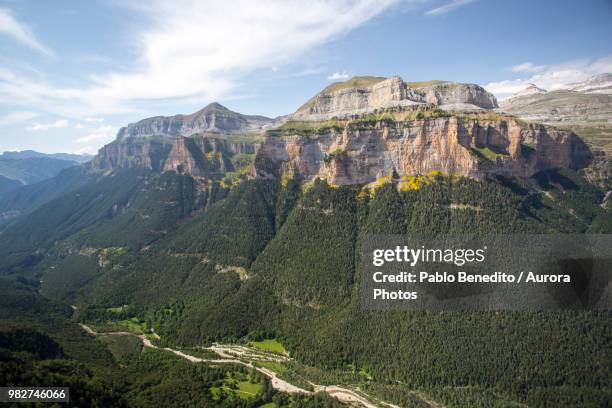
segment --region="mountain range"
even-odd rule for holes
[[[5,193],[9,191],[25,185],[32,184],[54,177],[66,168],[78,165],[87,162],[93,156],[57,153],[59,154],[46,154],[28,150],[29,151],[11,152],[5,152],[0,155],[0,193]]]
[[[586,177],[596,158],[593,147],[572,130],[529,121],[501,111],[495,97],[477,85],[443,81],[407,82],[398,77],[387,78],[368,76],[333,84],[319,92],[291,115],[274,119],[239,114],[215,103],[194,114],[150,118],[127,126],[89,162],[64,169],[57,176],[7,192],[0,197],[0,320],[15,322],[10,316],[28,316],[19,322],[44,333],[19,335],[72,350],[67,357],[93,368],[101,365],[74,344],[88,344],[100,361],[106,354],[111,362],[92,371],[101,384],[131,398],[145,398],[152,386],[170,400],[182,399],[173,392],[204,373],[195,366],[180,372],[186,379],[167,385],[157,374],[169,372],[161,355],[152,361],[138,349],[130,354],[129,336],[97,336],[87,342],[75,335],[77,321],[99,331],[135,331],[161,347],[206,354],[201,346],[217,342],[248,345],[257,338],[282,347],[293,360],[278,357],[255,362],[290,382],[307,388],[314,384],[341,385],[396,406],[605,406],[610,399],[609,313],[583,310],[561,313],[495,311],[489,312],[368,311],[360,306],[359,292],[362,269],[359,248],[369,234],[487,234],[612,233],[612,213],[606,188]],[[66,334],[60,336],[49,329],[49,321],[62,322]],[[537,91],[517,95],[519,99],[554,93]],[[228,371],[209,374],[217,380],[233,376]],[[145,379],[135,385],[121,370]],[[24,356],[15,352],[5,358],[17,361]],[[46,367],[44,357],[29,363]],[[201,393],[195,384],[188,395]]]

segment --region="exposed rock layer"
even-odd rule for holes
[[[170,138],[149,138],[143,139],[133,138],[118,140],[103,147],[92,162],[93,169],[112,170],[119,168],[143,168],[158,171],[171,171],[184,172],[196,176],[204,176],[216,173],[223,173],[232,169],[228,158],[235,154],[253,154],[257,152],[260,144],[250,143],[230,143],[223,139],[209,138],[189,138],[181,136]]]
[[[341,84],[335,84],[325,89],[310,100],[291,116],[291,120],[321,120],[371,112],[378,109],[384,109],[401,106],[433,104],[448,109],[456,108],[463,109],[490,109],[498,107],[495,97],[476,84],[464,84],[452,82],[434,81],[428,83],[411,85],[398,77],[392,77],[387,79],[375,81],[369,86],[345,87]],[[346,82],[358,83],[359,76]]]
[[[519,176],[530,176],[541,170],[551,168],[581,168],[593,160],[590,151],[578,137],[570,131],[560,130],[540,125],[522,123],[512,118],[505,118],[496,120],[451,116],[402,122],[380,121],[369,127],[348,123],[342,131],[332,129],[306,137],[290,133],[268,136],[258,153],[257,174],[265,177],[275,172],[286,173],[298,173],[306,179],[321,177],[333,184],[355,184],[368,183],[395,172],[399,175],[426,174],[432,170],[478,178],[488,174],[501,174]]]
[[[273,124],[275,120],[262,116],[245,115],[232,111],[217,103],[211,103],[199,111],[190,115],[177,115],[169,117],[159,116],[145,119],[122,128],[118,132],[117,138],[122,139],[132,137],[171,136],[190,136],[194,134],[211,132],[224,134],[231,133],[240,133],[259,132],[265,127]]]

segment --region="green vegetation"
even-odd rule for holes
[[[230,134],[226,136],[226,140],[230,143],[262,143],[263,139],[260,133],[243,133],[239,134]]]
[[[608,127],[572,127],[571,130],[582,138],[587,144],[593,148],[602,150],[612,155],[612,128]]]
[[[344,89],[352,88],[365,87],[369,87],[386,79],[386,77],[368,76],[355,76],[348,80],[343,82],[337,82],[330,85],[324,89],[321,93],[329,93]]]
[[[286,350],[280,342],[275,339],[266,339],[259,341],[251,341],[249,344],[253,347],[266,351],[270,351],[270,352],[282,354],[286,354]]]
[[[486,146],[482,147],[475,147],[470,150],[480,158],[490,161],[494,161],[498,159],[498,158],[502,159],[509,156],[509,154],[505,152],[497,150],[493,150],[491,146]]]
[[[326,133],[332,131],[341,132],[344,128],[344,122],[336,119],[332,119],[324,121],[287,121],[279,127],[274,130],[268,131],[268,134],[273,135],[277,134],[279,132],[289,134],[295,134],[304,137],[311,136],[317,134]]]
[[[304,190],[298,176],[287,180],[247,180],[223,195],[203,200],[196,193],[195,180],[188,176],[118,173],[113,183],[103,180],[45,205],[0,235],[0,272],[11,285],[0,285],[0,317],[18,316],[23,327],[39,331],[57,343],[73,363],[92,367],[89,380],[103,384],[121,366],[117,389],[123,399],[134,406],[161,405],[175,399],[192,405],[259,406],[273,401],[277,406],[326,403],[323,396],[291,397],[267,390],[266,382],[246,380],[233,368],[189,364],[168,353],[146,351],[139,354],[131,344],[88,337],[71,322],[71,303],[79,306],[73,319],[99,325],[132,322],[161,335],[160,344],[184,347],[186,354],[195,347],[215,341],[239,343],[277,338],[296,361],[289,363],[260,362],[298,386],[312,381],[322,384],[351,384],[373,392],[378,397],[400,404],[419,406],[425,400],[452,407],[522,404],[530,406],[604,406],[611,397],[609,387],[611,372],[609,329],[612,316],[609,312],[444,312],[366,311],[359,308],[360,263],[358,249],[365,234],[383,234],[611,232],[610,212],[599,205],[605,195],[576,172],[550,170],[528,180],[504,177],[476,180],[441,175],[396,181],[418,187],[398,190],[394,182],[382,184],[373,195],[360,195],[362,185],[332,188],[321,180]],[[241,380],[263,387],[257,397],[248,400],[222,387],[240,389]],[[249,278],[241,281],[237,274],[218,272],[229,267],[243,267]],[[40,360],[32,356],[32,371],[42,370]],[[26,347],[11,346],[11,359]],[[56,316],[43,325],[37,315]],[[233,381],[225,385],[228,370]]]
[[[442,83],[446,82],[445,81],[437,80],[431,80],[427,81],[407,82],[407,85],[412,88],[415,88],[428,87]]]

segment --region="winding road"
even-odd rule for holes
[[[255,369],[269,378],[270,378],[272,387],[281,392],[292,394],[312,394],[313,392],[294,385],[278,377],[275,372],[264,367],[257,367],[250,363],[234,358],[236,357],[227,351],[236,352],[235,348],[229,346],[215,345],[206,349],[216,353],[222,358],[218,359],[206,359],[193,356],[186,354],[181,351],[170,348],[164,348],[156,346],[144,335],[138,335],[128,332],[116,332],[98,333],[85,324],[79,323],[80,327],[89,334],[95,336],[122,335],[128,335],[138,337],[146,348],[168,351],[193,363],[229,364],[238,364]],[[312,384],[315,392],[324,392],[344,403],[353,404],[357,403],[366,408],[380,408],[381,406],[395,408],[401,408],[396,405],[384,402],[374,403],[365,397],[349,389],[338,386],[328,386]],[[283,357],[277,357],[286,360],[289,358]]]

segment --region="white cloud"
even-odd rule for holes
[[[76,123],[74,126],[75,129],[82,129],[84,128],[83,124],[79,123]]]
[[[39,131],[46,131],[53,128],[65,128],[69,126],[69,121],[64,119],[60,119],[62,120],[56,120],[55,122],[43,124],[39,123],[34,123],[30,128],[29,126],[28,130]]]
[[[84,121],[88,122],[99,123],[104,122],[104,118],[94,117],[88,117],[84,119],[86,120]]]
[[[86,155],[96,155],[98,151],[98,147],[91,145],[90,145],[72,151],[73,154]]]
[[[38,41],[33,33],[24,25],[15,19],[10,10],[4,8],[0,8],[0,33],[10,36],[17,41],[42,54],[49,56],[53,54],[52,51]]]
[[[525,88],[528,84],[532,83],[541,88],[549,90],[563,89],[567,84],[582,81],[592,76],[599,74],[612,72],[612,56],[608,56],[597,60],[578,60],[570,61],[559,64],[547,65],[539,72],[528,77],[492,82],[484,86],[486,89],[494,94],[501,99],[509,96]]]
[[[93,142],[100,143],[104,143],[112,141],[114,138],[116,133],[116,129],[110,125],[102,125],[95,129],[90,132],[90,133],[75,140],[76,143],[89,143]]]
[[[349,75],[345,72],[347,71],[344,71],[340,72],[336,72],[326,78],[329,80],[345,80],[349,78]]]
[[[513,66],[511,70],[516,73],[527,72],[531,73],[540,72],[546,69],[546,65],[541,65],[537,66],[530,62],[526,62],[521,64]]]
[[[65,116],[82,116],[134,111],[144,101],[153,101],[166,99],[211,101],[228,95],[249,74],[258,69],[267,69],[293,63],[306,52],[361,25],[401,0],[313,0],[305,7],[302,0],[268,0],[264,2],[248,0],[223,1],[209,0],[181,0],[170,2],[163,0],[154,0],[149,2],[127,1],[130,10],[147,20],[145,24],[134,24],[129,37],[134,39],[133,47],[137,50],[137,65],[130,71],[115,71],[91,77],[92,82],[81,88],[62,88],[43,80],[34,81],[17,73],[0,69],[0,102],[11,103],[18,101],[25,106],[32,106]]]
[[[443,5],[427,11],[424,14],[428,16],[435,16],[447,13],[461,6],[469,4],[477,0],[453,0]]]
[[[37,116],[37,113],[28,111],[14,111],[0,116],[0,126],[6,126],[15,124],[30,120]]]

